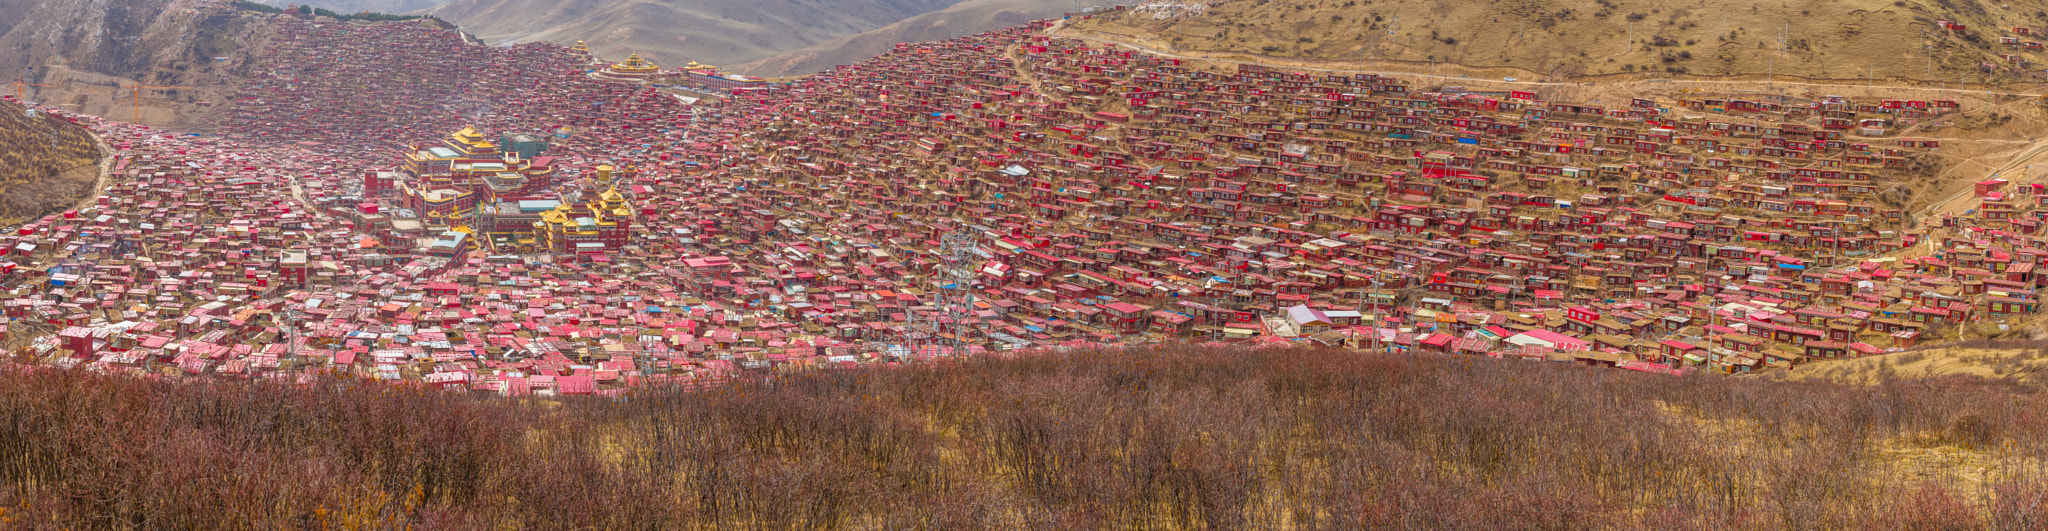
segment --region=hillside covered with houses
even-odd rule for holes
[[[1948,137],[1952,124],[2012,111],[1905,90],[1891,97],[1688,92],[1603,102],[1577,101],[1566,85],[1481,90],[1400,76],[1192,62],[1051,35],[1045,22],[946,41],[904,44],[883,56],[785,84],[714,75],[713,67],[601,61],[583,48],[542,43],[488,48],[435,25],[281,19],[269,58],[222,108],[218,136],[181,135],[49,108],[38,111],[88,126],[113,149],[108,192],[84,208],[45,217],[3,236],[12,348],[42,363],[129,374],[292,380],[344,373],[501,394],[619,394],[639,385],[707,385],[750,374],[907,363],[999,352],[1161,342],[1319,345],[1573,362],[1653,372],[1750,372],[2027,329],[2039,310],[2043,185],[2020,172],[1982,180],[1947,202],[1933,197],[1955,150],[2010,140]]]

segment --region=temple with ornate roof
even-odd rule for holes
[[[623,248],[630,240],[634,219],[631,205],[612,180],[613,166],[601,165],[596,167],[593,177],[592,187],[602,189],[595,198],[576,206],[574,201],[559,201],[552,209],[539,213],[539,219],[532,223],[532,239],[537,249],[569,256],[580,261],[596,261]]]
[[[608,65],[604,68],[591,73],[591,77],[610,81],[627,82],[637,82],[652,78],[659,74],[659,66],[640,57],[637,53],[632,53],[626,61]]]
[[[446,220],[450,226],[467,224],[464,220],[473,215],[475,205],[528,198],[552,184],[556,172],[552,164],[553,158],[544,156],[528,160],[511,151],[502,151],[497,144],[473,128],[467,127],[446,137],[439,146],[414,145],[404,154],[394,179],[371,177],[365,187],[365,197],[395,196],[403,207],[412,209],[424,219]]]

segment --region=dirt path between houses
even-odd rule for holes
[[[98,174],[92,191],[70,210],[77,211],[82,211],[95,205],[100,197],[105,194],[113,179],[113,166],[116,157],[114,151],[106,144],[100,136],[88,130],[87,134],[91,137],[101,155],[100,161],[96,166]],[[70,171],[79,171],[85,168],[78,168]]]
[[[2048,151],[2048,140],[2034,144],[2023,152],[2012,157],[2006,164],[1992,169],[1985,173],[1986,176],[2001,175],[2040,155],[2043,151]],[[1953,212],[1963,207],[1949,207],[1955,200],[1974,194],[1974,186],[1963,189],[1938,202],[1931,204],[1920,212],[1918,216],[1923,217],[1937,213],[1944,213]],[[2028,181],[2034,180],[2032,175],[2024,174],[2007,179],[2014,184],[2024,184]],[[1953,168],[1959,168],[1963,165],[1959,164]],[[1974,159],[1966,162],[1976,162]]]

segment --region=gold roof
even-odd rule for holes
[[[541,214],[541,222],[554,225],[559,225],[567,223],[569,210],[566,204],[564,204]]]
[[[658,66],[650,62],[645,60],[635,52],[629,55],[625,62],[612,64],[612,69],[620,71],[639,72],[649,72],[658,70]]]
[[[483,135],[471,126],[465,126],[463,129],[451,135],[451,138],[458,142],[477,148],[496,148],[495,143],[485,139]]]

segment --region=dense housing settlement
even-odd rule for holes
[[[323,23],[288,19],[260,75],[224,109],[218,137],[181,135],[47,109],[92,128],[114,149],[109,190],[87,207],[30,223],[5,236],[8,332],[18,350],[51,364],[144,374],[294,379],[339,372],[502,394],[610,394],[637,385],[697,385],[758,371],[879,364],[1035,348],[1159,341],[1310,342],[1598,364],[1638,370],[1744,372],[1881,352],[2037,313],[2046,192],[1993,179],[1978,184],[1973,213],[1917,225],[1893,192],[1940,143],[1891,133],[1956,111],[1955,102],[1701,95],[1612,105],[1549,100],[1539,91],[1478,92],[1365,74],[1310,74],[1254,66],[1208,67],[1040,34],[1041,23],[942,42],[905,44],[886,56],[781,85],[721,74],[701,64],[667,71],[633,57],[609,63],[576,46],[474,46],[456,32],[409,23]]]

